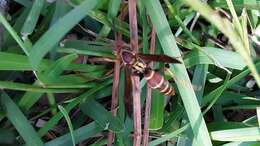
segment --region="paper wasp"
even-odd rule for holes
[[[170,84],[160,73],[153,70],[149,67],[145,61],[156,61],[168,63],[181,63],[177,59],[170,57],[166,55],[160,55],[144,54],[138,53],[136,54],[127,49],[123,48],[122,47],[120,54],[122,60],[125,66],[127,66],[131,69],[132,73],[138,74],[142,74],[147,81],[148,86],[153,89],[156,89],[162,93],[167,96],[174,95],[175,95],[175,90]]]

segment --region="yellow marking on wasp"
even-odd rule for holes
[[[143,68],[141,68],[138,66],[133,66],[135,69],[141,72],[142,72]]]
[[[154,75],[155,72],[153,71],[151,71],[149,76],[144,78],[147,80],[150,80]]]
[[[168,81],[164,89],[161,90],[162,93],[166,92],[169,86],[169,85]]]
[[[142,68],[145,68],[146,66],[146,65],[140,62],[139,62],[136,64]]]
[[[172,91],[173,90],[171,86],[170,89],[166,94],[165,92],[165,95],[169,95]]]
[[[137,71],[141,72],[144,72],[145,66],[146,68],[145,64],[144,64],[141,62],[137,62],[139,61],[135,62],[133,65],[133,69],[134,67]]]
[[[163,85],[164,79],[162,76],[161,79],[159,83],[153,87],[152,88],[156,89],[160,87],[161,87],[162,83]]]

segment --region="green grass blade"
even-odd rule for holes
[[[110,0],[108,8],[108,15],[111,17],[116,17],[117,14],[120,8],[121,0]],[[108,25],[103,25],[103,26],[100,31],[99,33],[99,37],[106,37],[109,33],[111,31],[111,27],[107,26]]]
[[[60,0],[56,0],[55,7],[55,11],[52,18],[51,22],[51,26],[52,25],[56,22],[70,10],[71,8],[67,3],[66,1]]]
[[[241,39],[244,37],[242,36],[241,36],[237,29],[229,20],[222,17],[220,15],[207,5],[198,0],[185,0],[186,3],[190,5],[193,9],[197,11],[203,16],[211,23],[217,27],[225,36],[227,36],[230,42],[236,51],[240,54],[243,59],[244,62],[246,63],[255,79],[258,86],[260,87],[260,77],[249,53],[248,52],[247,46],[244,45],[248,44],[244,42],[245,40]]]
[[[33,3],[29,0],[13,0],[16,2],[26,7],[30,7],[32,4]]]
[[[58,105],[58,107],[61,112],[65,118],[67,123],[69,127],[70,134],[72,141],[72,145],[75,146],[76,145],[75,140],[73,127],[69,116],[65,108],[64,108],[60,105]]]
[[[213,97],[213,98],[211,102],[203,112],[203,114],[207,113],[211,107],[215,104],[221,95],[227,87],[227,84],[231,76],[231,74],[227,74],[226,78],[223,84],[220,88],[217,89],[220,89],[215,91],[217,92],[211,92],[212,94],[208,95]]]
[[[0,64],[0,70],[4,70],[23,71],[31,71],[33,70],[28,60],[28,57],[24,55],[14,54],[15,53],[0,52],[1,63]],[[77,64],[73,64],[71,63],[67,65],[69,66],[63,67],[65,71],[66,70],[70,70],[86,72],[94,72],[98,70],[104,70],[105,68],[105,66],[101,65]],[[56,62],[48,60],[43,60],[39,66],[40,69],[41,67],[41,70],[45,70],[49,67],[53,65]],[[75,54],[71,54],[71,55],[76,57]],[[62,66],[64,66],[63,64]]]
[[[153,89],[152,94],[151,106],[150,117],[150,122],[149,129],[153,130],[157,130],[161,128],[163,126],[164,116],[164,110],[165,98],[163,94],[158,91],[154,90]]]
[[[188,124],[184,125],[184,126],[169,134],[165,135],[162,137],[150,142],[149,145],[150,146],[156,146],[160,144],[173,138],[173,137],[177,137],[179,134],[183,132],[189,128],[191,127],[189,126],[191,125]]]
[[[81,127],[81,128],[74,130],[74,132],[75,142],[78,143],[101,132],[103,129],[94,122],[93,122],[89,124]],[[64,135],[55,139],[44,144],[44,146],[63,146],[67,145],[68,146],[72,145],[71,138],[70,134],[65,134],[67,135]]]
[[[251,127],[249,128],[241,128],[226,130],[215,131],[211,132],[211,135],[213,140],[222,141],[241,141],[239,142],[246,141],[258,141],[260,137],[259,132],[259,127]]]
[[[32,70],[32,68],[28,60],[28,57],[23,55],[20,55],[12,53],[0,52],[1,63],[0,64],[0,70],[8,70],[25,71]],[[47,67],[47,64],[40,64],[40,68],[44,69],[45,68]]]
[[[81,104],[80,109],[81,107],[82,112],[90,117],[96,121],[99,125],[105,129],[109,129],[114,131],[115,132],[119,132],[123,131],[124,128],[122,123],[121,122],[118,117],[114,117],[111,112],[107,111],[103,106],[96,101],[94,100],[88,100],[84,102],[86,103]]]
[[[68,112],[77,105],[81,102],[83,101],[81,100],[86,100],[86,99],[91,97],[94,94],[110,84],[111,84],[112,81],[110,80],[107,81],[98,86],[94,87],[88,91],[78,97],[67,105],[66,104],[65,108]],[[62,114],[60,112],[58,113],[49,120],[38,132],[40,136],[42,136],[47,133],[49,129],[50,129],[57,124],[60,119],[62,118]]]
[[[222,145],[223,146],[256,146],[260,145],[260,142],[255,142],[257,141],[253,142],[233,142]]]
[[[260,107],[257,107],[256,110],[257,114],[257,118],[259,127],[260,127]]]
[[[45,0],[35,0],[33,4],[29,14],[27,18],[26,19],[26,20],[21,31],[21,33],[23,36],[23,37],[27,38],[28,35],[32,34],[36,26],[36,24],[38,20],[43,6],[45,2]]]
[[[50,105],[52,115],[55,115],[57,112],[56,103],[55,99],[55,95],[51,93],[47,93],[48,103],[49,101],[49,107]]]
[[[71,55],[67,55],[63,57],[62,57],[56,61],[49,67],[44,70],[44,73],[38,73],[38,78],[40,78],[41,82],[47,83],[51,83],[55,82],[61,73],[70,65],[72,61],[76,59],[78,56],[75,54],[69,54]]]
[[[195,49],[193,50],[184,57],[184,62],[186,67],[189,68],[195,65],[200,64],[214,64],[217,66],[221,65],[221,66],[234,69],[241,70],[245,67],[246,67],[246,65],[242,59],[241,61],[241,55],[238,54],[238,53],[225,50],[211,47],[202,47],[203,51],[202,51]]]
[[[129,37],[130,32],[129,31],[129,24],[123,21],[121,21],[117,18],[112,18],[104,13],[100,11],[96,10],[88,14],[91,18],[99,22],[112,28],[113,26],[112,21],[115,21],[115,27],[117,30],[119,32],[128,37]]]
[[[114,57],[114,55],[112,54],[112,50],[111,46],[110,48],[105,46],[101,46],[89,44],[88,42],[80,40],[72,40],[70,41],[66,41],[65,45],[64,43],[64,48],[59,49],[58,52],[67,53],[74,53],[86,55],[90,55],[104,57]]]
[[[0,143],[4,145],[10,145],[15,143],[15,141],[16,137],[15,132],[12,131],[8,129],[2,128],[0,128]]]
[[[4,92],[2,92],[1,97],[1,104],[4,109],[4,110],[6,113],[7,118],[8,118],[19,133],[23,138],[28,146],[42,146],[43,144],[42,140],[40,138],[34,129],[30,124],[29,122],[17,106],[8,95]]]
[[[191,32],[191,30],[190,32],[184,23],[178,15],[176,15],[174,16],[175,20],[177,20],[178,23],[184,32],[184,33],[188,35],[189,37],[193,42],[194,43],[199,44],[198,38],[197,40],[195,37]]]
[[[171,66],[171,71],[175,74],[177,79],[176,82],[180,94],[183,100],[184,104],[194,135],[196,135],[196,139],[199,145],[205,145],[210,146],[212,145],[207,128],[200,109],[195,93],[193,89],[188,75],[185,68],[184,64],[179,64],[177,65]],[[154,0],[149,0],[145,2],[145,3],[148,13],[152,21],[152,22],[156,29],[157,34],[163,49],[164,53],[168,55],[173,57],[177,57],[181,56],[175,40],[170,28],[170,27],[163,10],[159,1],[158,0],[152,1]]]
[[[213,95],[223,88],[223,86],[227,86],[225,87],[228,88],[239,81],[240,80],[250,73],[249,69],[247,69],[243,71],[239,74],[234,77],[228,81],[226,85],[222,85],[214,90],[212,91],[203,98],[203,101],[202,106],[204,106],[209,103],[209,102],[213,100],[214,96],[211,95]],[[260,62],[257,62],[256,65],[256,67],[260,67]]]
[[[201,106],[202,100],[202,99],[204,91],[205,85],[208,69],[208,65],[197,65],[195,69],[193,78],[192,80],[192,84],[198,100],[198,101]]]
[[[26,55],[29,55],[29,52],[28,47],[27,49],[24,43],[18,35],[17,33],[11,26],[7,21],[3,15],[2,14],[1,12],[0,14],[0,21],[3,25],[5,28],[11,35],[22,49]]]
[[[37,86],[27,84],[19,83],[8,81],[0,81],[0,88],[3,89],[15,90],[22,91],[39,92],[57,93],[66,93],[77,92],[80,90],[76,89],[59,89],[45,88]]]
[[[257,0],[235,0],[237,1],[233,1],[234,5],[234,6],[237,10],[241,10],[243,8],[252,9],[259,10],[260,8],[260,2]],[[209,1],[209,3],[211,6],[224,8],[228,9],[228,7],[226,1],[222,0],[218,0],[216,1]]]
[[[40,63],[42,59],[48,51],[49,51],[61,40],[63,36],[81,20],[93,9],[94,9],[99,2],[101,0],[85,0],[85,1],[80,4],[80,5],[76,7],[64,16],[58,21],[54,24],[52,26],[37,42],[33,45],[32,50],[29,55],[29,59],[31,63],[33,68],[37,70]]]

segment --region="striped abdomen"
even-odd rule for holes
[[[159,90],[160,92],[168,96],[173,95],[175,95],[175,91],[174,89],[167,80],[164,79],[164,77],[162,77],[159,73],[152,70],[149,70],[144,73],[144,77],[147,81],[148,86],[151,88]]]

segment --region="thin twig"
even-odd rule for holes
[[[111,109],[113,116],[116,116],[117,114],[117,110],[119,94],[119,82],[120,76],[121,60],[120,53],[122,45],[118,44],[123,42],[122,39],[122,34],[120,33],[116,33],[116,30],[114,30],[116,43],[115,42],[114,49],[116,57],[116,60],[114,66],[114,77],[113,81],[112,94]],[[108,135],[108,142],[107,146],[112,146],[114,137],[114,134],[111,130]],[[124,7],[121,7],[121,12],[122,12],[119,17],[119,19],[123,21],[126,15],[123,10],[124,10]]]
[[[150,116],[151,102],[151,98],[152,90],[151,88],[147,86],[147,93],[146,97],[145,114],[144,122],[143,139],[143,146],[148,146],[149,140],[149,132]],[[155,50],[156,36],[155,28],[153,27],[151,34],[150,50],[150,54],[154,54]],[[150,67],[154,66],[153,65],[152,61],[150,64]]]
[[[112,94],[111,107],[111,111],[114,117],[115,116],[117,115],[118,97],[119,91],[119,86],[120,70],[120,65],[121,63],[119,54],[120,53],[116,54],[117,58],[114,65],[114,76],[113,81]],[[112,146],[113,140],[114,135],[112,131],[110,131],[108,135],[108,144],[106,145],[111,146]]]
[[[141,122],[141,111],[140,92],[141,92],[140,87],[140,83],[139,76],[131,75],[132,85],[133,105],[133,109],[134,127],[134,142],[133,146],[140,146],[141,144],[142,131]],[[138,51],[138,32],[137,23],[136,4],[136,0],[130,0],[128,1],[129,9],[129,15],[130,33],[130,38],[131,50],[134,52],[132,53],[137,53]]]

